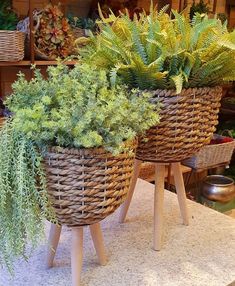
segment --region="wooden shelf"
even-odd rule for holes
[[[7,67],[11,66],[14,67],[23,66],[27,67],[31,65],[32,64],[31,61],[27,60],[22,60],[24,61],[14,62],[1,62],[0,60],[0,67]],[[37,66],[42,66],[57,65],[57,61],[38,60],[37,60],[33,63]],[[74,65],[79,62],[76,60],[70,60],[72,61],[67,61],[63,62],[64,64],[69,65]]]

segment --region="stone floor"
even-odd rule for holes
[[[189,206],[191,214],[191,224],[187,227],[181,224],[176,194],[165,192],[165,218],[163,248],[159,253],[152,250],[153,185],[139,179],[136,192],[125,224],[118,224],[118,212],[103,221],[102,225],[109,262],[106,267],[98,266],[97,261],[88,230],[85,231],[85,241],[84,261],[82,277],[82,286],[226,286],[235,281],[235,220],[232,218],[190,201]],[[45,270],[44,262],[45,248],[45,241],[40,245],[27,263],[21,260],[17,261],[15,267],[15,275],[12,279],[5,270],[0,269],[0,286],[70,286],[70,230],[65,228],[62,235],[55,263],[55,267],[49,270]]]

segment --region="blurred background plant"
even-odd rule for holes
[[[95,21],[93,19],[89,18],[87,18],[77,17],[71,14],[67,15],[68,21],[72,28],[78,28],[88,30],[95,31],[96,25]]]
[[[190,19],[194,19],[193,18],[196,13],[203,14],[208,14],[210,10],[207,3],[206,3],[202,0],[200,0],[200,2],[196,4],[194,0],[192,5],[190,9]]]
[[[13,11],[12,6],[11,0],[1,0],[0,3],[0,30],[16,30],[16,26],[18,21],[18,17],[16,13]]]

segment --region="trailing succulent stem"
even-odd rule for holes
[[[30,241],[32,247],[35,247],[41,238],[44,230],[44,219],[46,218],[54,222],[56,221],[53,210],[50,206],[46,190],[46,180],[41,164],[42,158],[33,143],[28,140],[19,133],[15,131],[11,122],[7,122],[0,133],[0,223],[0,264],[6,264],[11,271],[14,258],[20,256],[27,257],[27,251],[26,244]]]

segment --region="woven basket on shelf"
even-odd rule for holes
[[[179,95],[175,95],[175,91],[169,90],[157,90],[153,92],[154,98],[159,98],[162,105],[160,115],[160,124],[149,129],[146,134],[147,140],[140,138],[137,150],[136,158],[140,160],[154,162],[179,162],[190,157],[199,151],[202,146],[208,144],[218,122],[217,120],[222,92],[222,87],[206,88],[195,88],[183,89]]]
[[[235,147],[235,140],[233,140],[233,141],[225,143],[219,144],[213,144],[205,146],[195,155],[192,157],[182,162],[184,166],[185,165],[188,166],[194,169],[206,169],[214,167],[220,165],[224,164],[229,164]],[[216,139],[225,137],[220,135],[215,134],[214,137]]]
[[[0,61],[11,61],[13,62],[22,60],[24,57],[24,48],[25,34],[22,32],[18,31],[14,31],[0,30]]]
[[[106,151],[102,148],[90,149],[72,149],[53,147],[45,158],[45,168],[47,176],[47,182],[48,192],[57,216],[59,224],[70,226],[80,226],[93,224],[98,222],[114,212],[124,201],[126,198],[133,170],[134,152],[129,152],[114,156]],[[135,145],[133,142],[132,148],[135,149]]]

